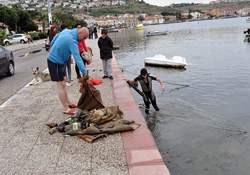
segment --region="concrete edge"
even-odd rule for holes
[[[114,97],[116,103],[124,113],[124,118],[129,120],[133,120],[141,125],[139,128],[132,132],[127,132],[121,134],[123,142],[125,154],[126,154],[127,163],[130,175],[171,175],[167,167],[163,161],[150,130],[148,128],[145,120],[141,113],[137,104],[135,101],[133,96],[127,84],[124,80],[125,78],[119,67],[116,59],[114,58],[112,62],[112,66],[114,79],[112,82],[113,93]]]

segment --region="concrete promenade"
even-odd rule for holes
[[[114,80],[105,79],[102,85],[96,87],[101,91],[103,101],[106,106],[115,104],[119,105],[125,114],[124,117],[134,120],[143,125],[140,128],[133,132],[112,135],[99,140],[92,144],[87,143],[75,137],[64,137],[59,133],[52,135],[48,135],[48,129],[45,124],[49,122],[61,122],[69,116],[62,114],[62,108],[56,94],[56,85],[52,82],[46,82],[33,86],[28,86],[23,88],[19,92],[0,107],[0,174],[7,175],[17,174],[30,175],[60,174],[65,175],[73,174],[90,175],[125,175],[129,174],[142,175],[168,175],[169,173],[163,162],[150,132],[147,127],[143,118],[126,84],[115,60],[114,59],[113,65]],[[98,51],[97,44],[97,40],[91,40],[87,42],[94,52],[94,62],[88,67],[90,76],[97,79],[101,79],[103,73]],[[78,91],[79,86],[75,77],[74,65],[72,65],[73,86],[68,87],[70,98],[77,101],[80,96]]]

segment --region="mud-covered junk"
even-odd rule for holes
[[[123,116],[123,112],[119,108],[118,106],[111,106],[101,109],[95,109],[89,112],[83,111],[79,109],[76,114],[72,117],[59,124],[46,124],[51,128],[49,133],[52,134],[58,131],[64,133],[64,135],[77,136],[82,139],[88,142],[92,142],[100,138],[104,137],[108,134],[114,134],[114,133],[130,131],[137,129],[140,125],[135,123],[134,121],[124,120],[122,116]]]
[[[82,110],[83,111],[90,111],[94,109],[100,109],[104,108],[103,102],[102,100],[100,91],[95,88],[92,84],[87,81],[89,81],[89,77],[87,76],[80,78],[79,82],[81,87],[80,88],[81,97],[80,98],[77,105],[77,108]]]

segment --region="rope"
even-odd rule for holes
[[[180,86],[182,87],[177,87],[168,91],[167,93],[172,93],[174,91],[189,87],[190,87],[190,85],[184,84],[175,83],[167,81],[164,80],[163,82],[168,84],[171,85],[175,85]],[[135,76],[135,73],[126,69],[120,67],[121,70],[126,72],[131,75]],[[163,91],[163,92],[155,96],[158,98],[161,98],[164,93],[166,93],[166,91]],[[130,64],[132,65],[128,65],[131,66],[135,64]]]

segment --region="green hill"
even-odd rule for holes
[[[148,3],[141,2],[137,2],[133,4],[122,5],[109,7],[91,8],[88,13],[92,16],[113,15],[125,14],[128,13],[132,14],[145,13],[151,15],[159,14],[163,13],[166,14],[175,14],[183,12],[192,11],[204,11],[215,8],[234,7],[244,8],[245,7],[250,7],[250,2],[245,2],[229,3],[209,4],[198,4],[190,3],[192,4],[185,3],[181,4],[177,4],[170,6],[161,7],[147,4]]]
[[[159,7],[157,6],[151,5],[144,3],[133,3],[135,4],[130,4],[117,6],[107,7],[95,8],[91,8],[89,12],[91,16],[95,16],[110,15],[116,15],[130,13],[130,14],[139,13],[156,14],[161,14],[163,7]]]

